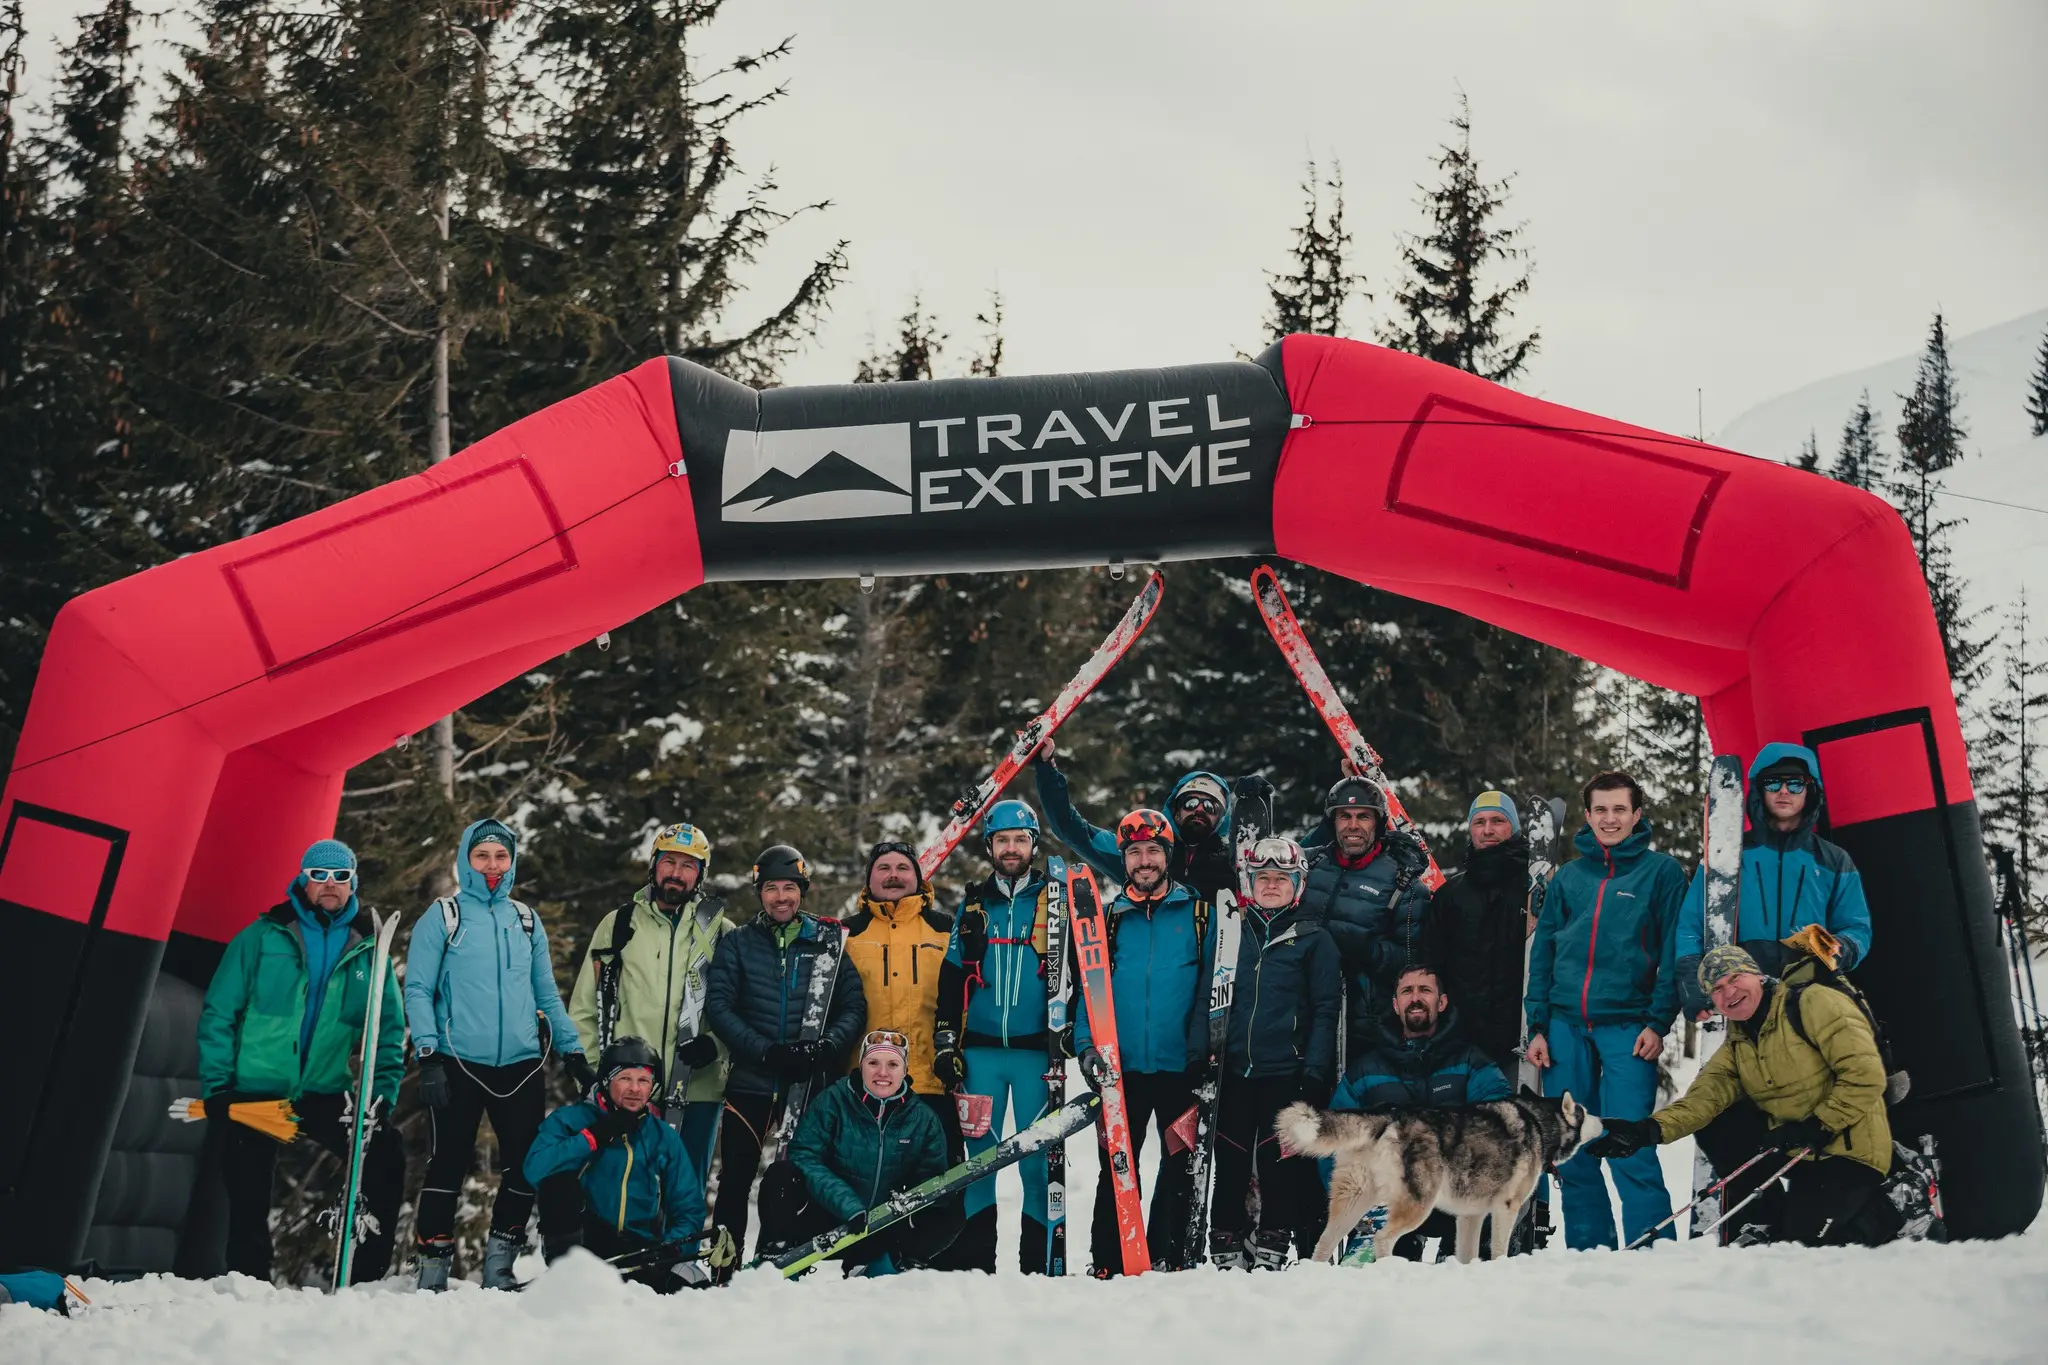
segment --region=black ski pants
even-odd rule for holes
[[[1216,1129],[1215,1178],[1210,1225],[1215,1232],[1249,1233],[1253,1227],[1247,1201],[1255,1170],[1260,1194],[1260,1227],[1269,1230],[1287,1230],[1297,1248],[1312,1248],[1321,1236],[1327,1213],[1327,1201],[1313,1159],[1283,1156],[1273,1123],[1280,1110],[1303,1097],[1300,1077],[1258,1078],[1225,1077],[1220,1087]]]
[[[493,1206],[491,1232],[523,1240],[537,1194],[523,1172],[523,1163],[543,1117],[545,1097],[544,1064],[540,1059],[503,1066],[486,1066],[447,1058],[451,1103],[442,1109],[429,1109],[430,1154],[417,1211],[417,1238],[421,1244],[452,1239],[460,1191],[475,1162],[477,1131],[487,1113],[497,1140],[500,1184]],[[579,1229],[581,1191],[572,1181],[546,1181],[540,1201],[540,1233],[544,1240],[573,1240]]]
[[[783,1106],[780,1094],[727,1093],[721,1126],[718,1185],[712,1223],[731,1231],[736,1249],[744,1254],[749,1221],[749,1206],[764,1147],[773,1141]],[[764,1223],[769,1221],[772,1210],[764,1208]]]
[[[631,1267],[619,1266],[622,1279],[646,1285],[659,1294],[675,1293],[689,1286],[673,1272],[687,1250],[694,1250],[695,1243],[688,1248],[672,1250],[660,1248],[634,1233],[620,1230],[610,1223],[586,1217],[582,1223],[581,1245],[600,1258],[610,1261],[629,1256],[636,1262]],[[639,1253],[656,1253],[643,1259]]]
[[[1894,1239],[1902,1222],[1883,1189],[1886,1178],[1872,1168],[1845,1157],[1823,1157],[1795,1164],[1782,1182],[1765,1190],[1716,1234],[1725,1245],[1745,1227],[1759,1228],[1771,1240],[1817,1245],[1882,1245]],[[1695,1136],[1718,1176],[1734,1170],[1770,1143],[1770,1124],[1761,1110],[1744,1098],[1725,1110]],[[1731,1208],[1764,1185],[1790,1158],[1773,1152],[1732,1182],[1722,1194],[1721,1208]],[[1695,1217],[1715,1217],[1709,1208]]]
[[[254,1130],[226,1119],[210,1122],[207,1140],[219,1142],[228,1204],[226,1268],[267,1282],[272,1275],[271,1194],[275,1159],[281,1144]],[[363,1191],[367,1209],[378,1229],[360,1239],[352,1260],[351,1283],[379,1280],[389,1272],[396,1224],[405,1181],[405,1158],[402,1136],[396,1129],[379,1124],[364,1151]],[[344,1188],[353,1137],[352,1124],[343,1124],[344,1096],[337,1094],[308,1094],[293,1101],[300,1120],[299,1133],[341,1158]]]
[[[1162,1150],[1158,1178],[1150,1200],[1147,1222],[1147,1244],[1153,1262],[1176,1266],[1185,1264],[1185,1233],[1192,1187],[1191,1150],[1173,1154]],[[1193,1105],[1196,1080],[1194,1073],[1126,1073],[1122,1077],[1135,1166],[1143,1150],[1148,1126],[1156,1125],[1161,1135]],[[1091,1227],[1091,1255],[1096,1275],[1114,1275],[1123,1273],[1111,1166],[1105,1154],[1100,1167]]]

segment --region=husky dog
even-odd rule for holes
[[[1277,1115],[1275,1128],[1284,1153],[1334,1158],[1326,1229],[1314,1252],[1314,1259],[1327,1262],[1364,1215],[1377,1206],[1388,1206],[1388,1220],[1374,1238],[1374,1257],[1386,1260],[1401,1237],[1421,1225],[1435,1208],[1456,1217],[1456,1253],[1460,1263],[1470,1263],[1477,1250],[1482,1219],[1492,1215],[1491,1256],[1504,1259],[1517,1213],[1533,1193],[1540,1175],[1603,1134],[1601,1122],[1568,1094],[1554,1100],[1527,1096],[1453,1109],[1402,1107],[1367,1113],[1319,1111],[1305,1103],[1294,1103]]]

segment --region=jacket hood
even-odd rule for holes
[[[1599,858],[1610,852],[1615,864],[1625,864],[1633,861],[1649,850],[1655,827],[1647,813],[1639,821],[1635,829],[1609,852],[1599,843],[1589,823],[1582,824],[1573,841],[1574,847],[1581,856]]]
[[[508,902],[517,877],[518,842],[516,834],[499,820],[486,818],[472,823],[464,831],[458,842],[458,852],[454,869],[459,894],[463,899],[487,908]],[[469,865],[469,855],[476,842],[483,834],[490,834],[502,840],[511,854],[511,864],[495,891],[488,887],[483,875]]]
[[[327,927],[352,926],[359,909],[358,899],[353,893],[342,907],[330,913],[318,908],[305,896],[299,883],[295,882],[288,891],[288,902],[297,916],[305,917]]]
[[[1528,863],[1531,855],[1527,839],[1523,834],[1517,833],[1501,843],[1482,849],[1473,847],[1468,839],[1464,871],[1481,880],[1492,881],[1504,876],[1526,877]]]
[[[1825,792],[1817,754],[1806,746],[1784,742],[1774,742],[1762,746],[1748,770],[1748,789],[1745,800],[1745,810],[1752,832],[1774,832],[1763,804],[1763,794],[1758,779],[1761,773],[1783,760],[1790,759],[1802,762],[1812,776],[1809,798],[1800,815],[1799,824],[1792,833],[1793,838],[1800,838],[1813,831],[1824,808]]]
[[[1218,774],[1204,770],[1194,770],[1183,775],[1170,790],[1165,810],[1169,820],[1174,826],[1176,836],[1181,836],[1178,817],[1174,811],[1174,803],[1184,790],[1197,781],[1205,779],[1215,784],[1222,794],[1223,806],[1216,833],[1227,837],[1231,827],[1231,822],[1234,811],[1234,795],[1228,781]]]

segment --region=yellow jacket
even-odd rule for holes
[[[1892,1137],[1885,1108],[1886,1075],[1874,1037],[1859,1007],[1846,994],[1823,985],[1809,985],[1797,992],[1801,1016],[1811,1043],[1800,1037],[1785,1013],[1794,990],[1774,981],[1762,1025],[1753,1033],[1744,1023],[1730,1023],[1726,1042],[1705,1064],[1684,1097],[1653,1115],[1665,1143],[1696,1132],[1742,1097],[1749,1099],[1772,1120],[1772,1126],[1812,1117],[1839,1135],[1824,1154],[1847,1157],[1887,1173],[1892,1159]]]
[[[908,1065],[913,1088],[919,1094],[941,1095],[943,1087],[934,1076],[934,1027],[941,967],[948,948],[953,918],[939,907],[929,882],[924,883],[917,894],[892,902],[874,900],[863,888],[854,914],[846,920],[846,954],[857,968],[867,1003],[867,1030],[890,1029],[904,1033],[909,1040]]]

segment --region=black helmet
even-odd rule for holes
[[[615,1039],[601,1054],[597,1070],[599,1089],[608,1088],[613,1078],[624,1069],[647,1068],[652,1072],[655,1085],[659,1087],[662,1081],[663,1071],[661,1058],[650,1044],[640,1037],[628,1035]]]
[[[1389,810],[1386,795],[1378,784],[1366,778],[1344,777],[1331,787],[1325,797],[1325,813],[1331,814],[1340,809],[1367,809],[1376,812],[1383,824]]]
[[[766,880],[793,880],[806,893],[810,888],[809,864],[800,851],[791,845],[779,844],[767,848],[758,855],[753,866],[753,884],[757,891]]]

